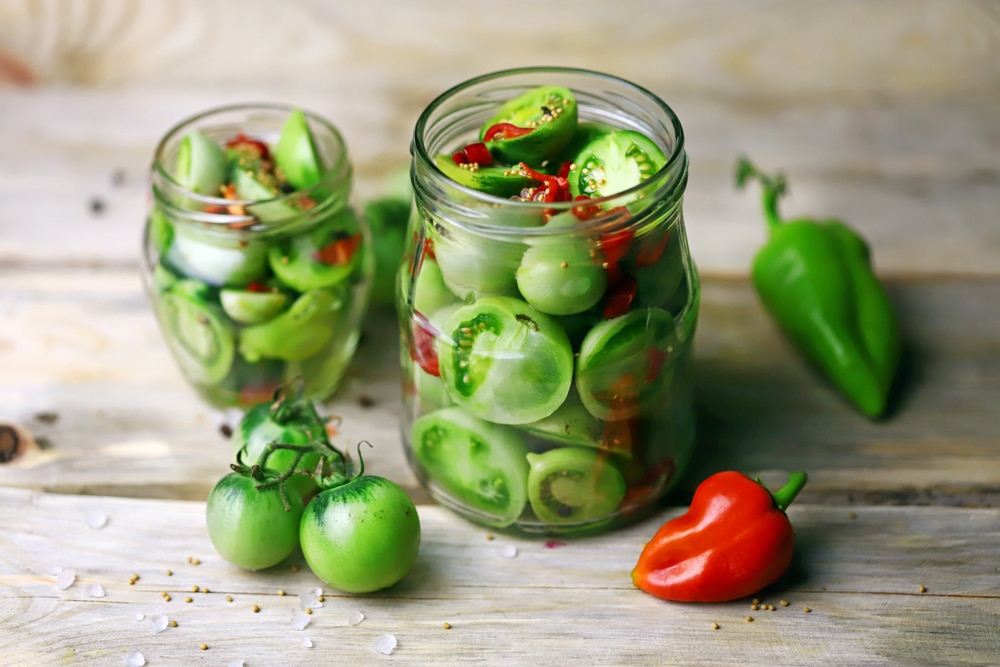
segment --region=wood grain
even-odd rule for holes
[[[794,505],[789,514],[797,530],[797,557],[789,576],[759,596],[776,611],[751,611],[748,600],[708,606],[664,603],[633,588],[628,575],[643,544],[662,521],[678,512],[673,508],[618,534],[547,545],[543,542],[490,534],[434,506],[420,506],[423,540],[417,565],[397,587],[369,596],[339,595],[313,576],[299,556],[264,573],[239,572],[216,556],[205,532],[203,503],[52,495],[0,489],[0,590],[6,602],[1,611],[0,659],[6,664],[120,664],[125,651],[142,651],[149,664],[225,664],[240,657],[253,665],[307,665],[335,652],[338,664],[368,664],[378,658],[371,643],[384,632],[399,640],[392,661],[399,664],[527,664],[550,660],[560,664],[661,665],[779,664],[784,665],[986,665],[1000,650],[996,620],[1000,615],[1000,571],[996,569],[995,548],[1000,538],[1000,513],[994,509],[830,508]],[[322,586],[326,597],[303,632],[290,627],[300,608],[299,594]],[[136,615],[165,614],[179,626],[154,635]],[[54,568],[74,569],[76,582],[66,590],[56,588]],[[107,525],[95,531],[86,521],[92,511],[107,517]],[[365,614],[359,626],[347,624],[352,610]],[[103,586],[105,598],[87,596],[94,583]]]

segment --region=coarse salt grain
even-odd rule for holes
[[[101,598],[105,597],[105,591],[100,584],[92,584],[87,588],[86,593],[89,597],[97,598]]]
[[[323,606],[323,603],[318,599],[322,594],[322,588],[314,588],[314,589],[301,593],[298,595],[300,607],[303,609],[310,608],[315,609]]]
[[[129,652],[124,655],[123,660],[124,667],[143,667],[146,663],[145,659],[142,653],[134,652]]]
[[[245,667],[245,659],[236,659],[227,663],[227,667]]]
[[[136,621],[140,621],[144,620],[145,616],[142,612],[137,612],[135,615]]]
[[[298,631],[304,630],[309,624],[311,620],[311,616],[303,612],[299,612],[293,619],[291,625],[292,629]]]
[[[154,634],[157,634],[165,630],[168,626],[168,620],[167,616],[161,614],[152,616],[147,619],[147,625]]]
[[[96,530],[104,528],[107,524],[108,520],[108,516],[105,512],[98,510],[91,510],[87,512],[86,519],[87,524],[91,529]]]
[[[499,555],[504,558],[513,558],[517,556],[518,550],[516,546],[511,544],[507,544],[502,546],[499,550]]]
[[[359,625],[365,618],[364,614],[360,611],[354,610],[349,613],[348,618],[348,624],[352,626]]]
[[[72,586],[75,581],[75,571],[72,569],[63,569],[57,573],[56,581],[57,587],[61,590],[65,590],[71,586]]]
[[[397,640],[392,634],[383,634],[374,640],[372,644],[373,650],[381,654],[390,655],[394,652],[397,646]]]
[[[313,647],[313,643],[311,639],[307,637],[303,639],[302,644],[305,648],[311,648]]]

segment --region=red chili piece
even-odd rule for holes
[[[656,242],[645,241],[640,247],[636,260],[636,266],[638,267],[654,265],[660,260],[668,244],[670,235],[669,232]]]
[[[254,281],[247,285],[246,290],[250,292],[255,292],[262,293],[271,291],[267,284],[259,281]]]
[[[452,154],[452,160],[457,164],[477,164],[483,167],[491,166],[493,163],[492,155],[484,142],[478,142],[465,146],[462,150]]]
[[[409,350],[410,358],[418,364],[427,373],[434,376],[440,376],[439,363],[435,348],[435,337],[439,334],[425,316],[415,310],[412,325],[413,343]]]
[[[525,128],[516,126],[510,123],[501,123],[490,126],[483,135],[483,140],[487,142],[492,141],[511,139],[529,134],[535,128]]]
[[[628,312],[637,294],[637,282],[634,277],[626,276],[609,289],[605,298],[604,311],[604,319],[612,319],[623,315]]]
[[[348,237],[339,238],[312,254],[313,258],[320,262],[330,265],[341,265],[349,262],[360,245],[362,238],[360,232]]]
[[[250,147],[258,152],[259,156],[265,159],[269,158],[269,150],[267,145],[263,142],[249,137],[243,133],[238,133],[233,139],[226,143],[226,148],[231,148]]]
[[[661,599],[683,602],[724,602],[751,595],[777,580],[788,568],[793,554],[794,534],[785,510],[805,485],[808,476],[803,471],[791,474],[788,484],[773,495],[760,483],[735,470],[714,474],[700,484],[686,513],[665,523],[644,548],[632,573],[634,586]]]

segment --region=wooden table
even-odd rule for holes
[[[71,3],[2,0],[0,12],[0,421],[29,431],[40,446],[0,468],[0,665],[122,665],[128,652],[142,652],[147,665],[487,664],[630,665],[994,665],[1000,663],[1000,187],[1000,16],[993,2],[966,0],[822,5],[779,0],[735,4],[633,1],[579,7],[513,1],[496,17],[474,4],[434,0],[386,9],[377,3],[344,8],[317,0],[190,3]],[[687,477],[653,517],[617,533],[562,543],[489,534],[430,503],[405,465],[397,426],[399,390],[393,312],[371,311],[363,345],[341,391],[321,408],[342,418],[341,442],[372,441],[369,470],[400,482],[418,500],[424,538],[418,563],[401,584],[379,594],[350,597],[325,588],[321,608],[312,597],[322,584],[297,560],[262,573],[239,572],[215,555],[204,528],[204,498],[227,467],[228,446],[220,428],[238,417],[200,404],[168,357],[140,285],[138,253],[148,162],[157,139],[181,117],[223,103],[261,99],[297,103],[332,118],[346,134],[356,167],[358,200],[372,196],[405,161],[412,124],[424,105],[448,86],[486,71],[531,64],[571,65],[613,72],[647,86],[675,106],[687,131],[692,170],[685,208],[691,245],[705,285],[696,348],[700,448]],[[870,423],[847,405],[801,362],[763,313],[746,279],[750,259],[765,237],[756,196],[732,188],[732,164],[744,152],[766,168],[783,168],[792,183],[786,213],[843,217],[868,237],[907,336],[902,387],[886,420]],[[790,470],[808,470],[811,481],[789,513],[797,532],[796,558],[788,575],[759,597],[770,609],[751,610],[751,600],[715,605],[667,604],[633,589],[628,575],[642,546],[663,521],[681,512],[698,480],[723,469],[739,469],[777,485]],[[372,648],[382,634],[398,641],[391,657]]]

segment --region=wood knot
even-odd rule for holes
[[[0,464],[8,463],[32,447],[36,446],[30,435],[21,429],[13,425],[0,423]]]

